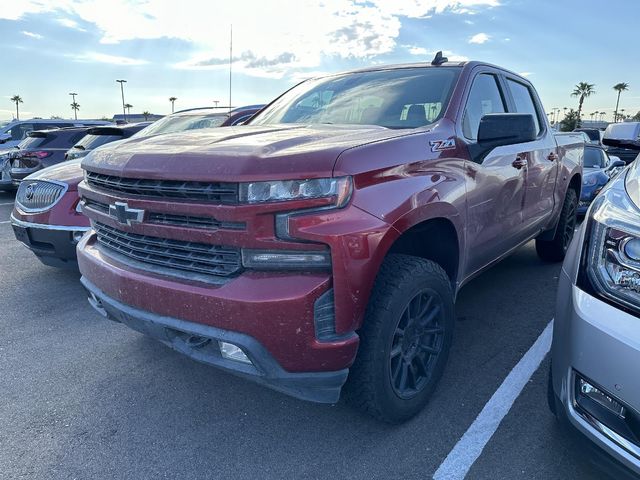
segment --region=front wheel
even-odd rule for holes
[[[536,239],[536,250],[539,257],[543,260],[551,262],[558,262],[563,261],[570,243],[574,235],[577,222],[577,205],[578,203],[576,191],[570,188],[567,192],[554,237],[550,240],[546,240]]]
[[[398,423],[408,420],[424,408],[433,392],[443,372],[451,346],[454,324],[454,307],[451,283],[443,269],[432,261],[406,255],[391,254],[385,259],[372,291],[363,326],[359,333],[361,340],[358,355],[351,369],[345,391],[349,401],[378,419],[391,423]]]

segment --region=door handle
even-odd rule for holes
[[[522,169],[522,168],[527,166],[527,160],[524,158],[518,156],[512,163],[512,166],[517,169]]]
[[[547,157],[548,160],[550,161],[554,161],[558,160],[559,157],[558,156],[555,152],[551,152]]]

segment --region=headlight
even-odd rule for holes
[[[583,186],[595,186],[597,183],[597,178],[594,176],[589,176],[591,177],[586,177],[583,181]]]
[[[339,178],[327,178],[302,180],[270,181],[244,183],[240,184],[240,201],[246,203],[256,203],[277,202],[295,200],[313,199],[335,197],[335,206],[343,206],[348,201],[351,191],[351,177],[341,177]]]
[[[639,219],[640,211],[632,202],[624,188],[622,179],[609,189],[593,203],[588,222],[588,243],[583,267],[590,287],[598,294],[632,309],[636,310],[640,309],[640,223]]]
[[[329,250],[311,251],[289,251],[267,250],[252,250],[242,249],[242,260],[244,268],[267,269],[287,269],[296,270],[319,269],[329,269],[331,266],[331,258]]]

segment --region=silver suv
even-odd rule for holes
[[[594,201],[579,232],[570,246],[560,275],[552,351],[552,364],[549,386],[549,399],[551,410],[598,449],[596,459],[604,460],[608,469],[620,467],[619,479],[623,472],[640,475],[640,377],[637,372],[640,361],[640,162],[636,161],[613,180]]]

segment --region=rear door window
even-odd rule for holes
[[[463,133],[466,138],[476,141],[481,118],[486,114],[497,113],[505,113],[505,103],[499,87],[496,76],[491,74],[480,74],[475,78],[468,97],[463,118]]]
[[[540,117],[531,93],[531,90],[526,85],[511,79],[506,79],[514,101],[517,113],[528,113],[533,115],[537,133],[541,133]]]

